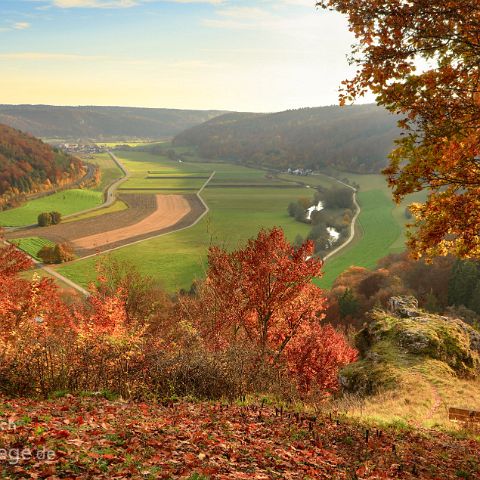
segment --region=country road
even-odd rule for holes
[[[327,175],[323,175],[353,190],[353,201],[356,208],[356,212],[351,222],[350,229],[350,233],[349,237],[345,242],[325,256],[323,259],[324,263],[330,258],[342,250],[350,244],[354,239],[356,231],[356,223],[361,212],[361,208],[358,202],[357,197],[357,189],[354,187],[333,177]]]

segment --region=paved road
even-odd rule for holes
[[[350,234],[348,239],[341,245],[326,255],[323,260],[325,262],[330,258],[342,250],[350,244],[354,239],[356,231],[356,223],[361,212],[361,208],[358,202],[357,197],[357,189],[352,186],[333,177],[326,175],[324,175],[347,187],[353,190],[353,201],[356,208],[356,212],[351,222],[350,229]]]

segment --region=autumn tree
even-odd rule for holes
[[[216,246],[210,248],[208,256],[209,266],[205,282],[199,288],[197,301],[184,305],[191,320],[209,346],[216,351],[234,346],[253,349],[258,352],[257,366],[266,363],[275,366],[287,364],[290,371],[309,376],[298,380],[300,386],[305,387],[324,378],[319,373],[326,366],[313,363],[322,356],[321,349],[322,339],[327,335],[321,325],[326,304],[323,292],[311,281],[321,275],[322,262],[313,256],[314,250],[313,242],[309,241],[297,248],[289,243],[281,229],[275,228],[269,231],[263,230],[243,248],[230,252]],[[340,353],[347,342],[342,336],[331,337],[339,348],[329,350],[332,362],[336,365],[333,375],[337,374],[343,358]],[[308,371],[300,367],[298,352],[302,351],[302,343],[310,345],[305,355],[313,362]],[[319,351],[314,354],[313,344]]]
[[[424,204],[414,204],[410,209],[416,220],[409,235],[408,245],[416,257],[450,253],[467,258],[480,256],[480,94],[480,3],[476,0],[448,0],[442,1],[420,0],[320,0],[317,5],[347,15],[351,31],[355,34],[357,41],[350,61],[359,67],[353,79],[345,81],[341,94],[341,103],[353,101],[370,90],[376,95],[377,103],[402,117],[399,125],[405,131],[390,156],[390,165],[385,171],[395,199],[399,202],[410,193],[428,189],[428,198]]]

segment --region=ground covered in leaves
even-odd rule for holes
[[[246,406],[183,402],[163,404],[111,401],[97,397],[74,397],[69,395],[60,399],[41,401],[0,398],[0,471],[3,479],[31,478],[120,479],[126,478],[203,480],[210,479],[405,479],[416,478],[429,479],[480,478],[480,443],[473,440],[457,438],[438,432],[379,430],[330,416],[322,417],[291,413],[266,406]]]

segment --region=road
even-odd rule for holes
[[[356,231],[356,223],[361,212],[361,208],[358,202],[357,197],[357,189],[352,186],[333,177],[326,175],[325,176],[353,190],[353,201],[356,208],[356,212],[351,222],[350,229],[350,234],[348,239],[341,245],[326,255],[323,259],[324,263],[330,258],[342,250],[350,244],[354,240]]]

